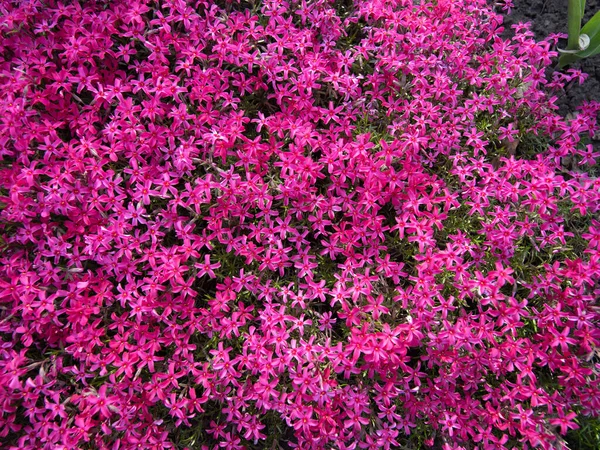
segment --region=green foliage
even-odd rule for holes
[[[600,53],[600,10],[581,28],[581,22],[585,9],[585,0],[569,0],[568,13],[568,44],[566,50],[560,50],[562,54],[559,60],[559,67],[564,67],[578,60],[596,55]]]
[[[570,430],[566,437],[566,440],[569,448],[575,450],[598,450],[600,447],[600,418],[594,418],[580,415],[576,420],[580,428],[575,430]]]

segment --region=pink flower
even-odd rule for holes
[[[206,254],[204,257],[204,263],[196,263],[194,266],[198,269],[198,278],[208,274],[210,278],[217,278],[213,270],[220,268],[221,264],[218,262],[211,264],[210,259],[210,255]]]

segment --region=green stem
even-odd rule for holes
[[[567,50],[579,50],[579,39],[581,27],[582,13],[582,7],[581,0],[569,0],[568,5],[568,41]]]

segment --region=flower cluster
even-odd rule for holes
[[[13,0],[0,5],[0,248],[0,440],[13,449],[54,449],[275,448],[276,444],[299,448],[382,449],[435,444],[454,449],[560,448],[567,430],[577,428],[576,418],[600,412],[598,301],[600,294],[600,180],[593,172],[598,155],[592,144],[600,105],[588,102],[568,121],[557,114],[556,97],[566,84],[586,77],[575,69],[547,77],[556,37],[537,43],[526,25],[516,25],[512,39],[502,38],[502,18],[483,0],[354,0],[133,0],[97,1]]]

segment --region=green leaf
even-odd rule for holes
[[[592,39],[600,33],[600,10],[582,27],[581,32],[588,35]]]
[[[590,43],[587,49],[581,51],[577,53],[577,57],[583,58],[591,56],[600,53],[600,11],[598,11],[584,26],[581,30],[581,34],[587,34],[590,39]]]
[[[568,65],[572,64],[580,59],[577,55],[573,54],[562,53],[559,59],[559,60],[558,64],[559,68],[563,68]]]

